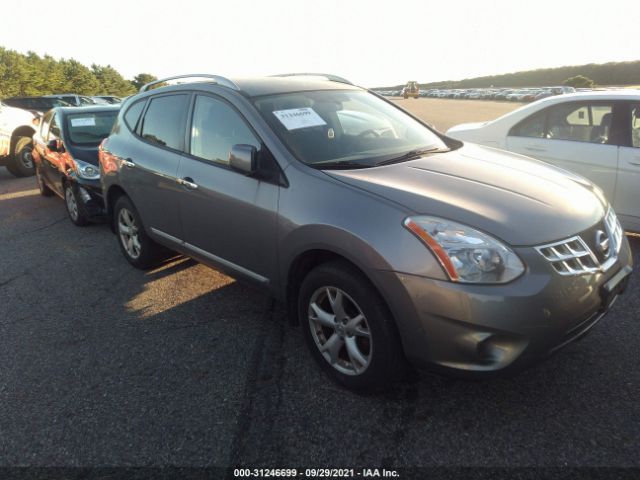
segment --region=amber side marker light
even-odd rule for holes
[[[458,281],[459,277],[450,258],[446,252],[437,241],[436,241],[423,229],[419,225],[409,218],[404,221],[404,226],[412,233],[426,246],[432,251],[452,281]]]

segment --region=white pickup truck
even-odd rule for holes
[[[36,117],[28,111],[8,106],[0,103],[0,166],[4,166],[14,175],[20,177],[29,176],[34,174],[34,169],[31,155],[32,147],[32,138],[36,128],[34,121]]]

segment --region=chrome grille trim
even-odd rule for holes
[[[601,263],[597,257],[580,235],[559,241],[534,247],[538,252],[549,262],[557,273],[564,276],[573,276],[607,271],[616,262],[623,240],[624,232],[613,209],[609,208],[604,218],[605,230],[611,244],[607,258]]]

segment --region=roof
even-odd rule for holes
[[[96,113],[114,111],[112,112],[116,112],[120,109],[120,105],[115,105],[112,104],[108,105],[95,105],[76,107],[71,106],[69,107],[56,107],[56,111],[69,115],[70,114]]]
[[[318,76],[267,77],[235,78],[227,79],[237,85],[241,93],[249,97],[305,91],[330,90],[358,90],[361,88],[349,84],[336,81],[331,81]],[[215,81],[198,80],[175,84],[171,84],[152,90],[148,90],[148,92],[164,89],[169,89],[178,90],[189,85],[201,87],[209,85],[216,85]]]
[[[640,90],[632,89],[620,89],[618,90],[597,90],[586,92],[569,93],[546,98],[539,101],[549,103],[562,102],[570,100],[640,100]]]

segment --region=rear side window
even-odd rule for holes
[[[248,144],[260,149],[260,143],[237,112],[226,103],[207,96],[197,96],[196,99],[191,131],[191,137],[190,154],[203,159],[210,160],[220,163],[227,164],[231,147],[236,144]]]
[[[612,122],[613,110],[613,106],[601,104],[587,105],[566,104],[554,107],[549,110],[548,123],[548,137],[554,139],[606,144],[608,141]]]
[[[543,138],[545,135],[545,113],[541,112],[533,115],[517,124],[508,135],[524,137]]]
[[[141,136],[146,140],[150,142],[177,150],[183,150],[185,120],[189,96],[184,94],[170,95],[152,98],[142,121]]]
[[[128,127],[133,131],[134,131],[136,127],[142,111],[145,104],[145,100],[140,100],[131,105],[128,109],[124,115],[124,120]]]

